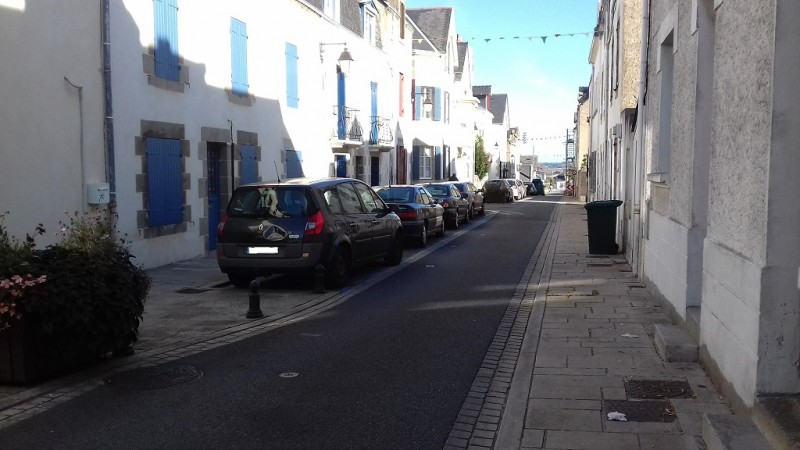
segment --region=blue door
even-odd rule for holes
[[[208,228],[208,246],[209,250],[215,250],[217,246],[217,230],[220,220],[220,175],[219,171],[220,163],[220,153],[216,144],[208,144],[207,153],[207,168]]]
[[[371,186],[378,186],[380,183],[380,157],[371,157]]]
[[[347,159],[345,155],[336,155],[335,163],[336,167],[336,177],[344,178],[347,177]]]

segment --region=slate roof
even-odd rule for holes
[[[447,42],[453,10],[452,7],[440,7],[438,8],[420,8],[406,9],[406,13],[413,22],[417,25],[418,29],[414,29],[413,42],[413,49],[418,50],[437,51],[443,53],[447,51]],[[433,49],[424,38],[427,38],[434,47]],[[424,35],[420,34],[420,30]]]
[[[494,115],[493,120],[493,124],[502,124],[505,117],[505,114],[507,102],[507,94],[492,94],[490,102],[490,112]]]
[[[457,45],[458,58],[457,62],[457,66],[455,70],[455,81],[461,81],[468,47],[468,43],[464,42],[458,42]]]

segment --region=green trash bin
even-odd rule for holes
[[[616,210],[623,202],[619,200],[602,200],[588,203],[583,206],[587,212],[589,251],[590,254],[617,254],[619,247],[616,241]]]

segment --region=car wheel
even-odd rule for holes
[[[468,212],[470,219],[471,219],[475,218],[474,205],[475,204],[471,204],[469,208]]]
[[[454,229],[458,229],[459,225],[459,219],[456,213],[456,217],[450,222],[450,228]]]
[[[471,208],[469,207],[467,207],[467,209],[464,214],[463,223],[465,224],[469,224],[471,220],[472,215],[471,212]]]
[[[486,212],[485,207],[485,199],[481,206],[480,214],[481,216],[485,215]]]
[[[394,240],[389,250],[384,259],[384,263],[389,266],[394,266],[399,265],[402,260],[403,252],[403,239],[402,234],[398,232],[395,236]]]
[[[422,225],[421,234],[419,237],[418,242],[419,247],[425,247],[427,244],[427,239],[428,231],[427,226],[424,222]]]
[[[325,278],[326,284],[332,287],[340,287],[344,286],[349,278],[351,269],[350,254],[348,249],[344,247],[339,247],[335,252],[326,270]]]
[[[239,288],[247,288],[251,282],[255,279],[255,275],[241,272],[229,272],[227,275],[230,282],[234,287]]]
[[[440,226],[440,229],[436,232],[436,236],[441,238],[445,236],[445,224],[443,219]]]

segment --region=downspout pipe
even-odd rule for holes
[[[104,119],[105,130],[106,162],[106,177],[109,184],[111,209],[115,208],[116,199],[115,162],[114,135],[114,124],[112,94],[111,65],[110,20],[110,0],[102,0],[102,26],[103,84],[105,100]]]
[[[68,84],[77,90],[78,95],[79,117],[79,124],[80,128],[79,133],[80,167],[81,193],[81,212],[86,213],[86,196],[85,157],[84,119],[83,108],[83,86],[76,85],[65,76],[64,79]]]

